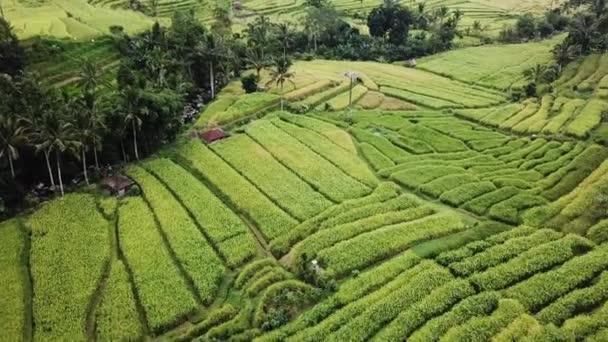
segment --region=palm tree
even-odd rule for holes
[[[220,37],[212,33],[206,35],[205,40],[203,44],[199,44],[196,48],[196,54],[201,58],[208,61],[209,69],[209,82],[211,94],[211,98],[214,99],[215,97],[215,67],[216,63],[218,63],[221,56],[220,45],[217,41]]]
[[[18,147],[25,142],[27,138],[27,134],[21,120],[13,116],[3,115],[0,118],[0,158],[7,157],[9,164],[12,178],[15,179],[16,177],[14,166],[14,161],[19,158],[19,154]]]
[[[292,61],[286,58],[284,59],[278,59],[274,60],[274,68],[270,70],[270,74],[271,78],[266,84],[266,87],[274,83],[280,87],[280,101],[281,111],[285,110],[284,109],[284,96],[283,92],[284,84],[287,81],[295,86],[295,84],[292,80],[296,73],[288,71],[292,65]]]
[[[76,84],[82,89],[84,93],[93,94],[99,87],[106,86],[106,87],[110,85],[107,81],[103,80],[103,68],[92,60],[87,58],[81,61],[82,67],[77,76]]]
[[[568,40],[580,46],[582,52],[587,53],[591,48],[593,40],[598,33],[596,22],[594,17],[590,15],[579,15],[574,20],[570,30],[570,34]]]
[[[89,180],[87,166],[86,152],[91,148],[95,151],[101,148],[101,138],[98,133],[100,124],[95,117],[85,110],[80,110],[76,107],[74,111],[72,111],[75,124],[74,126],[75,130],[75,135],[80,142],[78,159],[81,159],[86,184],[89,185]],[[95,154],[95,158],[96,168],[99,169],[96,151]]]
[[[546,78],[547,68],[546,66],[541,64],[537,64],[537,65],[531,68],[527,69],[523,72],[523,75],[526,79],[527,80],[536,84],[542,83]]]
[[[576,57],[580,52],[580,46],[576,45],[570,45],[566,43],[560,43],[555,46],[552,51],[554,57],[558,65],[562,68],[576,58]]]
[[[268,66],[269,62],[264,56],[262,50],[256,47],[252,47],[247,49],[246,54],[246,59],[248,64],[255,69],[258,80],[260,79],[260,74],[261,70]]]
[[[276,31],[277,37],[279,40],[281,44],[281,46],[283,50],[283,59],[287,59],[286,53],[289,46],[293,39],[292,36],[291,28],[289,23],[278,23],[280,24],[276,24]]]
[[[91,129],[94,134],[91,135],[94,141],[89,142],[93,148],[95,164],[96,169],[99,170],[99,165],[97,152],[101,149],[101,139],[99,136],[103,128],[103,121],[97,110],[97,103],[98,99],[97,90],[101,87],[110,87],[110,82],[103,80],[103,68],[89,59],[85,59],[82,64],[82,68],[79,74],[77,83],[83,91],[83,98],[85,105],[84,109],[88,112],[85,116]]]
[[[133,138],[133,146],[136,159],[139,160],[139,154],[137,140],[137,133],[141,128],[143,122],[142,118],[147,113],[145,108],[140,105],[140,91],[131,86],[123,89],[120,94],[122,101],[122,108],[124,112],[124,121],[125,127],[131,127]]]
[[[47,165],[53,186],[54,182],[49,160],[49,155],[55,153],[56,159],[56,164],[61,194],[64,195],[64,191],[61,170],[61,154],[67,151],[77,152],[81,145],[75,136],[73,125],[62,118],[57,111],[48,111],[42,115],[42,118],[39,123],[40,125],[38,129],[34,134],[35,147],[37,151],[44,151],[47,162]]]

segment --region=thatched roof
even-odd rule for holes
[[[121,175],[115,175],[113,176],[107,177],[102,180],[101,184],[105,186],[111,190],[114,191],[119,192],[117,191],[125,190],[133,185],[134,183],[131,179],[125,176]]]

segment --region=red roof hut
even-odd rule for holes
[[[220,140],[227,137],[228,135],[220,128],[212,128],[202,133],[202,139],[208,144],[209,144],[215,141]]]

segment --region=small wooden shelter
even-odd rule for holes
[[[115,176],[110,176],[103,179],[101,183],[104,187],[111,191],[112,194],[118,196],[124,196],[135,183],[129,178],[125,176],[121,175],[113,175]]]
[[[225,131],[218,127],[219,128],[212,128],[202,133],[202,138],[205,143],[209,144],[215,141],[220,140],[227,137],[228,135]]]

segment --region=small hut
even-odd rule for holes
[[[225,132],[220,128],[212,128],[202,133],[202,138],[205,143],[209,144],[215,141],[220,140],[227,137],[228,136],[226,132]]]
[[[110,190],[113,195],[121,197],[125,195],[135,183],[129,178],[125,176],[121,175],[113,175],[115,176],[110,176],[103,179],[101,183],[106,189]]]
[[[414,58],[412,58],[407,60],[406,59],[405,64],[406,66],[411,68],[415,68],[417,65],[417,60]]]

